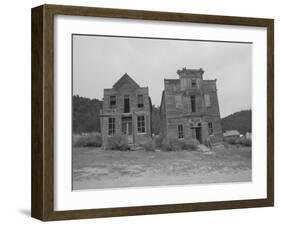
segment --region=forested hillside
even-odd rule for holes
[[[99,116],[102,105],[102,101],[97,99],[91,99],[74,95],[73,98],[73,132],[75,133],[90,132],[95,131],[100,132],[100,120]],[[237,130],[241,133],[244,134],[252,131],[251,126],[251,110],[245,110],[243,111],[237,112],[226,117],[222,119],[222,125],[223,131],[228,130]],[[160,107],[153,105],[152,118],[152,133],[156,135],[160,133]]]
[[[102,101],[97,99],[91,99],[74,95],[73,98],[73,133],[91,132],[95,131],[100,132],[100,120],[99,115],[102,108]],[[152,119],[152,130],[153,134],[159,134],[160,116],[160,111],[159,107],[157,107],[153,106]]]
[[[96,131],[100,131],[100,120],[99,116],[100,110],[102,107],[102,101],[101,101],[97,99],[92,99],[81,97],[77,95],[76,95],[74,96],[73,97],[73,131],[74,133],[89,132]]]
[[[251,110],[242,110],[244,111],[237,112],[226,117],[222,119],[222,125],[223,131],[228,130],[237,130],[241,133],[244,134],[247,132],[251,132],[252,130],[252,114]]]

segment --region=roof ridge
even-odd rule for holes
[[[135,82],[134,79],[132,79],[126,72],[113,86],[113,88],[117,88],[117,90],[119,86],[122,82],[122,81],[126,80],[130,82],[132,84],[137,88],[141,88],[140,87],[138,84],[138,83]]]

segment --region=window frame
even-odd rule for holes
[[[184,78],[186,77],[180,79],[180,86],[181,90],[186,90],[188,87],[188,78]]]
[[[175,97],[175,104],[176,108],[181,109],[183,108],[183,99],[182,95],[177,95],[179,94],[175,95],[174,99]],[[179,100],[180,102],[181,103],[178,102]]]
[[[144,95],[142,94],[137,94],[137,107],[140,108],[144,108]],[[141,99],[141,103],[140,101]],[[140,97],[142,98],[139,98]]]
[[[197,84],[197,79],[191,79],[191,87],[193,88],[197,88],[198,87]],[[195,86],[194,84],[195,81]]]
[[[117,99],[116,95],[110,95],[109,100],[109,104],[110,108],[116,108],[117,104]],[[112,102],[112,98],[114,98],[114,104],[112,104],[113,100]]]
[[[212,106],[211,103],[211,98],[210,94],[206,93],[208,94],[204,94],[204,97],[205,105],[207,108]],[[207,101],[209,104],[210,105],[207,105]],[[205,100],[208,99],[208,101]]]
[[[130,95],[126,94],[125,96],[124,94],[123,101],[124,102],[123,105],[124,103],[123,109],[123,113],[130,113],[131,109],[131,99]],[[128,102],[125,101],[127,100]]]
[[[142,134],[146,133],[146,126],[145,126],[146,124],[145,115],[137,115],[137,133]],[[140,118],[143,118],[143,120],[140,120]]]
[[[116,132],[116,121],[115,117],[109,117],[108,120],[108,136],[114,136]]]
[[[190,98],[191,112],[194,113],[196,112],[196,96],[195,95],[191,95]],[[194,105],[191,103],[193,103],[192,99],[194,98]]]
[[[178,126],[178,139],[184,139],[184,133],[183,126],[184,125],[180,124]]]
[[[214,133],[213,122],[208,122],[208,129],[209,135],[214,135]],[[210,125],[211,125],[211,126],[210,127]]]

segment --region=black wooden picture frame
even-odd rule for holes
[[[259,207],[274,206],[274,20],[270,19],[237,17],[206,15],[179,13],[144,11],[118,9],[85,7],[54,5],[42,5],[32,9],[32,118],[32,191],[31,209],[32,217],[45,221],[105,217],[169,213],[195,211]],[[54,211],[54,142],[53,138],[54,130],[54,85],[54,15],[62,15],[117,18],[163,21],[185,22],[227,25],[233,25],[263,27],[267,29],[267,161],[267,198],[263,199],[255,199],[232,201],[225,201],[193,203],[183,203],[164,205],[113,208],[91,209],[81,209],[65,211]]]

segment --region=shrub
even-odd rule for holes
[[[190,150],[197,150],[197,145],[200,143],[197,140],[193,139],[185,140],[169,139],[168,141],[166,140],[163,141],[161,147],[163,150],[168,151],[173,151]]]
[[[237,140],[237,143],[244,146],[249,147],[253,146],[252,145],[252,143],[251,139],[245,138],[241,138]]]
[[[223,144],[225,148],[229,148],[229,143],[227,142],[223,142]]]
[[[249,139],[246,138],[243,143],[244,147],[245,146],[251,147],[252,145],[252,141],[253,140]]]
[[[102,141],[101,134],[97,132],[92,132],[94,133],[90,133],[83,135],[77,135],[74,137],[73,138],[73,145],[76,147],[101,147],[102,143]]]
[[[130,147],[128,143],[127,137],[125,136],[116,135],[116,136],[109,137],[108,140],[107,146],[106,148],[110,150],[119,150],[123,151],[126,150],[130,150]]]
[[[147,151],[155,151],[155,144],[151,138],[147,138],[143,140],[142,141],[140,144],[141,148],[142,147]]]
[[[198,147],[199,143],[196,139],[189,139],[187,140],[183,140],[182,147],[183,150],[193,150],[191,151],[197,150],[197,145]]]
[[[237,142],[238,138],[230,138],[226,140],[227,143],[231,145],[233,145],[237,144]]]
[[[170,142],[166,139],[164,139],[161,144],[161,146],[160,146],[162,150],[167,151],[172,151],[172,148]]]
[[[225,139],[225,141],[227,144],[234,145],[238,145],[238,146],[240,145],[250,147],[252,146],[252,142],[251,139],[249,139],[245,137],[240,137],[238,138],[231,138]]]
[[[154,143],[156,148],[161,148],[162,143],[163,141],[163,137],[159,135],[155,136],[153,138]]]
[[[180,140],[175,139],[171,139],[169,140],[170,146],[171,151],[178,151],[182,150],[183,142]]]

